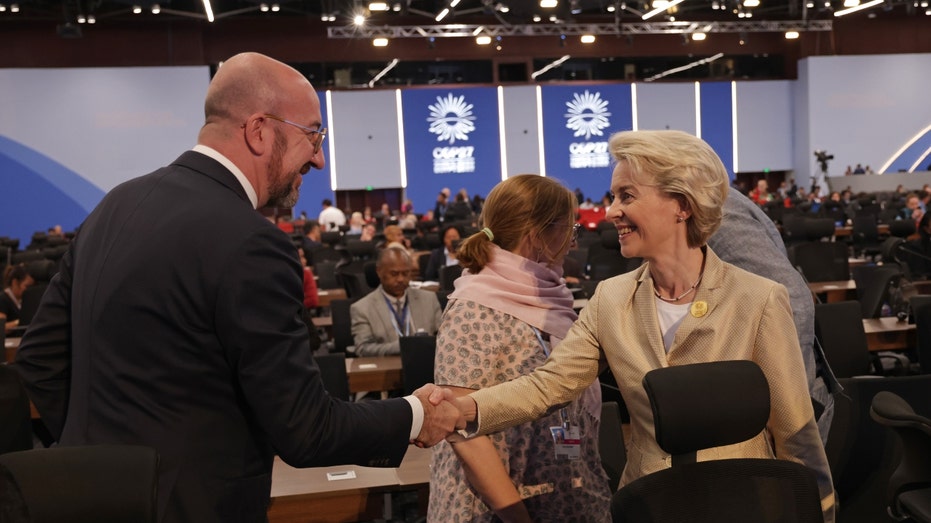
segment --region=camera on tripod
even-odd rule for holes
[[[828,172],[828,161],[834,159],[834,155],[830,154],[823,150],[815,150],[814,155],[819,163],[821,167],[822,172]]]

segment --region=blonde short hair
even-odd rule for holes
[[[728,193],[729,176],[719,157],[706,142],[685,132],[669,130],[653,131],[622,131],[611,136],[608,146],[616,162],[626,161],[631,169],[633,178],[639,183],[655,187],[662,192],[679,199],[692,214],[687,222],[687,240],[690,247],[702,247],[720,225],[723,215],[723,205]]]

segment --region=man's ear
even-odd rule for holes
[[[271,145],[273,137],[271,128],[266,126],[267,120],[262,114],[257,113],[250,116],[242,127],[246,144],[254,155],[261,156],[265,154],[267,148]]]

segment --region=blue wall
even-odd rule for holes
[[[333,198],[333,189],[405,187],[418,212],[431,209],[441,187],[484,195],[504,176],[533,171],[560,179],[571,189],[578,187],[595,200],[608,188],[612,166],[597,159],[599,145],[613,132],[628,129],[674,128],[696,133],[711,144],[731,173],[790,169],[802,184],[816,167],[811,151],[824,148],[836,156],[830,175],[841,174],[846,164],[871,164],[877,171],[888,162],[888,171],[931,164],[931,104],[927,104],[927,86],[931,84],[931,54],[906,55],[817,57],[801,60],[797,81],[588,84],[361,91],[320,93],[324,118],[332,132],[326,143],[327,169],[307,174],[296,210],[316,216],[323,198]],[[105,192],[117,184],[165,165],[194,144],[203,119],[203,98],[210,78],[207,67],[0,70],[0,182],[3,186],[0,235],[19,237],[25,245],[33,233],[57,224],[74,229]],[[429,106],[451,94],[473,107],[475,130],[451,144],[440,144],[429,130]],[[433,155],[438,148],[475,144],[476,171],[469,173],[436,173]],[[571,119],[595,121],[594,106],[610,124],[586,135],[566,126]],[[502,153],[501,143],[510,140],[515,146]]]

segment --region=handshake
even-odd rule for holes
[[[454,434],[460,429],[465,429],[467,423],[475,421],[477,413],[477,407],[475,401],[467,395],[465,390],[458,394],[451,389],[439,387],[433,384],[428,384],[416,390],[413,394],[423,405],[424,417],[421,431],[413,443],[419,447],[430,447]]]

